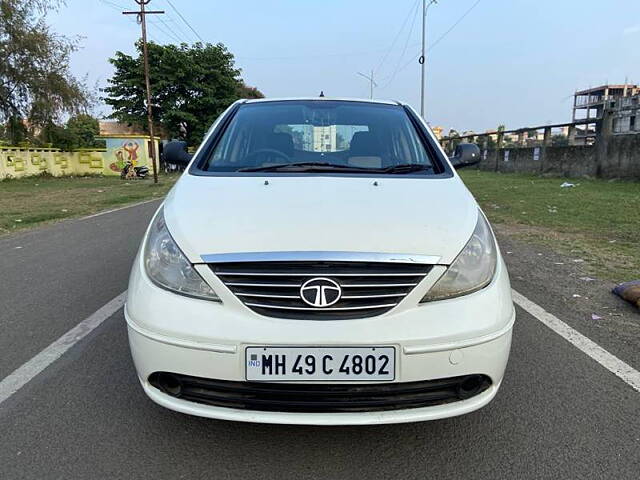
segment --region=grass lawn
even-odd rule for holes
[[[169,175],[161,174],[159,178],[159,183],[155,186],[152,178],[141,180],[122,180],[118,177],[101,177],[97,176],[77,177],[62,177],[40,176],[0,181],[0,235],[35,226],[47,222],[73,217],[82,216],[117,207],[154,198],[160,198],[165,195],[180,175],[175,174]]]
[[[559,253],[570,255],[574,259],[584,259],[587,271],[597,276],[618,282],[640,278],[640,182],[547,178],[521,174],[504,174],[474,170],[461,170],[461,176],[497,229],[517,237],[547,245]],[[574,188],[560,188],[564,181],[576,184]]]

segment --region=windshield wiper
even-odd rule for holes
[[[237,172],[257,172],[280,171],[291,171],[295,172],[316,171],[348,172],[367,173],[400,174],[428,170],[432,169],[431,165],[415,164],[401,164],[383,168],[370,168],[336,164],[325,162],[299,162],[257,167],[247,167],[238,169]]]
[[[394,174],[399,173],[408,173],[422,171],[427,170],[431,170],[434,168],[430,165],[418,164],[400,164],[392,166],[386,168],[376,169],[375,170],[381,173],[390,173]]]
[[[326,162],[299,162],[297,163],[289,163],[257,167],[247,167],[238,169],[237,172],[250,172],[273,171],[283,170],[300,171],[325,170],[333,171],[348,170],[356,170],[361,171],[370,169],[361,169],[363,168],[344,165],[334,164]]]

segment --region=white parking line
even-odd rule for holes
[[[600,346],[530,300],[516,291],[512,290],[513,298],[514,302],[526,311],[563,338],[635,389],[640,392],[640,372],[636,370],[626,363],[604,349]]]
[[[121,308],[125,304],[126,291],[113,299],[59,338],[31,359],[18,368],[0,382],[0,405],[62,355]]]

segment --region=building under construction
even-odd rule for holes
[[[640,86],[633,84],[624,84],[622,85],[604,85],[575,92],[574,96],[573,115],[573,121],[587,119],[600,120],[605,109],[611,107],[613,102],[620,98],[633,96],[640,93]]]

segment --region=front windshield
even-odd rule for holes
[[[248,171],[290,169],[307,171],[319,168],[332,168],[357,173],[394,168],[399,166],[428,171],[433,170],[433,164],[406,111],[399,105],[320,100],[280,101],[242,104],[213,150],[200,165],[203,170],[213,172]]]

